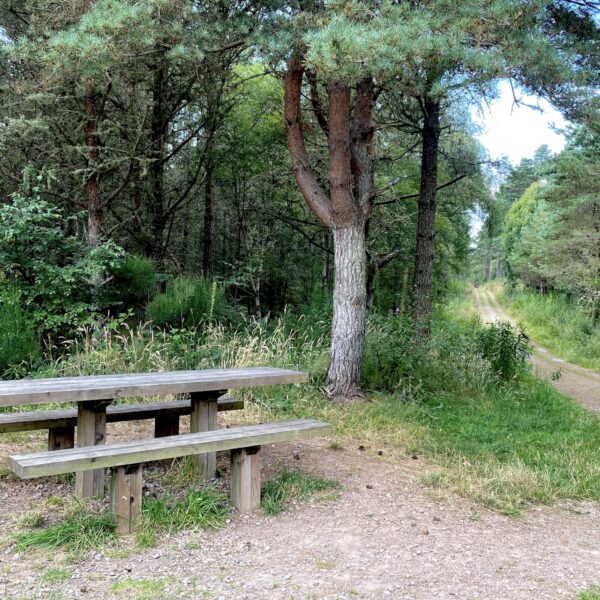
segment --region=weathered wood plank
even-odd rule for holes
[[[75,427],[77,423],[77,409],[59,409],[47,411],[17,412],[0,414],[0,433],[27,431],[42,429]],[[154,419],[163,415],[183,416],[191,414],[191,399],[141,404],[112,405],[107,408],[107,423],[136,420]],[[217,405],[218,411],[240,410],[244,408],[244,400],[227,397],[220,397]]]
[[[154,434],[155,438],[175,435],[179,435],[179,415],[165,414],[156,417],[155,421]]]
[[[217,429],[217,403],[219,392],[205,392],[203,393],[191,393],[191,399],[192,411],[190,417],[190,432],[193,433],[209,431]],[[196,472],[208,480],[214,478],[216,473],[216,452],[197,454],[193,456],[193,461]]]
[[[251,512],[260,508],[261,496],[261,476],[260,447],[235,449],[231,451],[231,498],[233,506],[241,513],[246,513]]]
[[[106,408],[113,400],[103,400],[93,403],[82,403],[78,404],[77,437],[77,446],[81,448],[92,447],[105,444],[106,432]],[[104,467],[93,470],[76,471],[75,493],[77,497],[82,498],[100,497],[104,496]],[[67,452],[72,450],[63,450]],[[59,450],[54,452],[62,452]]]
[[[297,371],[266,367],[236,369],[217,369],[131,374],[88,376],[25,380],[0,382],[0,406],[15,406],[27,404],[59,403],[63,402],[100,400],[109,397],[115,398],[199,392],[304,382],[308,380],[308,374]]]
[[[143,471],[141,463],[136,465],[116,467],[112,472],[111,491],[111,512],[116,516],[117,522],[117,534],[126,535],[133,533],[136,524],[141,516],[142,503]]]
[[[57,450],[73,448],[75,440],[75,426],[70,427],[52,428],[48,428],[48,450]]]
[[[31,478],[99,468],[129,465],[196,454],[256,446],[325,434],[331,429],[330,425],[313,419],[300,419],[288,421],[248,426],[153,439],[131,441],[100,446],[12,456],[8,458],[8,467],[21,478]]]

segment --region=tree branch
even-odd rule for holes
[[[374,205],[378,206],[391,204],[403,200],[418,198],[420,194],[417,192],[415,193],[403,195],[393,199],[379,202]],[[439,191],[456,183],[461,180],[468,176],[463,174],[437,187],[435,191]],[[375,195],[378,196],[380,192]]]

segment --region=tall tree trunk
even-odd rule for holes
[[[99,143],[97,133],[99,114],[98,98],[94,90],[89,90],[85,93],[84,100],[85,117],[84,132],[85,141],[87,148],[87,158],[89,174],[87,178],[87,242],[89,246],[94,247],[100,245],[102,234],[103,209],[101,198],[98,172],[99,152]]]
[[[424,112],[424,122],[422,132],[422,151],[421,176],[418,205],[417,240],[415,258],[413,323],[416,333],[429,336],[432,305],[432,286],[435,236],[436,200],[438,162],[438,152],[440,132],[440,105],[438,100],[427,98],[423,102]]]
[[[150,235],[147,246],[147,253],[160,263],[164,255],[163,235],[167,224],[167,217],[165,213],[164,184],[164,152],[168,128],[168,119],[166,115],[166,93],[167,65],[162,46],[158,51],[157,61],[155,65],[152,95],[153,97],[150,138],[151,148],[151,159],[149,170],[151,188],[150,209],[151,222],[150,227]]]
[[[327,86],[329,123],[323,123],[328,134],[329,182],[328,195],[324,190],[311,166],[306,149],[301,118],[301,94],[304,71],[300,57],[295,56],[289,61],[285,79],[285,114],[287,136],[294,174],[301,192],[312,211],[333,232],[334,254],[334,308],[329,366],[326,379],[326,389],[332,398],[341,401],[364,397],[360,385],[360,374],[365,342],[367,260],[365,243],[366,227],[372,208],[373,157],[372,146],[374,126],[371,119],[373,92],[371,80],[365,80],[356,86],[356,96],[352,110],[350,85],[330,80]]]
[[[360,385],[360,373],[364,349],[366,321],[366,281],[367,277],[365,237],[364,225],[360,224],[333,229],[335,275],[332,332],[329,369],[327,373],[326,386],[330,394],[335,398],[350,399],[363,396]]]
[[[204,276],[211,275],[213,268],[214,238],[214,225],[213,204],[214,204],[213,172],[212,165],[209,157],[206,164],[204,199],[203,245],[202,268]]]

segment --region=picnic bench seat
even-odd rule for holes
[[[190,431],[197,433],[217,429],[218,399],[225,395],[228,390],[305,382],[309,378],[307,373],[288,369],[269,367],[244,367],[160,372],[90,375],[6,381],[0,381],[0,407],[12,407],[35,404],[77,402],[77,447],[83,447],[104,445],[106,441],[106,425],[113,401],[122,398],[157,396],[169,394],[190,394]],[[104,488],[104,469],[81,470],[76,473],[75,492],[81,498],[102,495]],[[208,478],[213,477],[216,465],[214,452],[192,455],[195,470]],[[62,432],[67,438],[58,439],[56,430],[50,447],[72,445],[71,432]],[[170,433],[166,426],[162,433]]]
[[[8,467],[18,476],[25,479],[105,468],[113,468],[111,484],[111,508],[117,519],[119,533],[130,533],[141,513],[142,493],[142,464],[145,462],[231,450],[231,497],[234,507],[241,512],[249,512],[260,507],[260,446],[269,443],[293,440],[322,434],[331,428],[328,424],[312,419],[298,419],[288,421],[223,429],[150,439],[12,456],[8,457]]]
[[[70,448],[74,447],[74,435],[78,412],[76,408],[44,411],[26,412],[14,412],[0,414],[0,433],[31,431],[43,429],[48,429],[48,450],[54,450]],[[173,401],[137,404],[109,405],[106,410],[106,419],[107,423],[149,419],[155,419],[154,437],[161,437],[179,434],[179,416],[190,415],[192,410],[191,398]],[[217,411],[240,410],[244,408],[244,401],[222,395],[217,402]]]

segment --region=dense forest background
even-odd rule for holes
[[[520,2],[414,3],[115,1],[0,1],[0,151],[1,370],[8,376],[26,375],[45,350],[85,328],[148,321],[158,328],[188,328],[213,323],[232,324],[289,313],[328,323],[334,314],[328,389],[333,395],[358,394],[366,313],[394,315],[422,338],[429,336],[432,305],[445,297],[454,280],[471,272],[480,280],[502,275],[540,289],[561,289],[586,303],[594,327],[600,298],[600,215],[598,193],[597,32],[596,2],[536,2],[525,8]],[[492,163],[477,140],[471,111],[495,95],[495,83],[503,77],[549,99],[574,123],[566,150],[555,158],[543,149],[516,167]],[[474,213],[483,213],[485,222],[475,247],[469,235]]]

